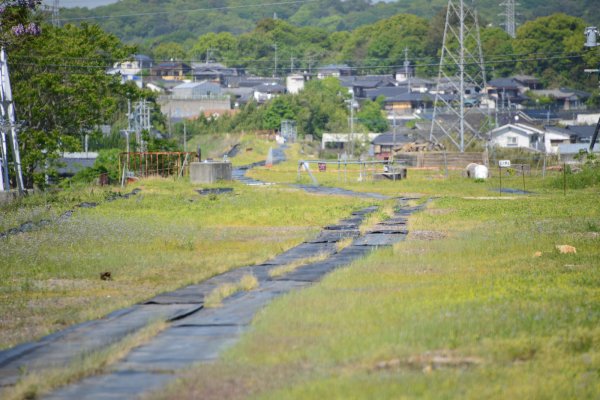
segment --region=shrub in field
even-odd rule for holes
[[[119,178],[119,155],[122,150],[116,149],[111,149],[107,150],[100,150],[93,167],[84,169],[80,171],[72,178],[72,182],[81,182],[88,183],[92,182],[102,174],[107,174],[110,182],[116,182]]]
[[[579,155],[575,157],[581,162],[579,167],[566,166],[565,176],[557,177],[553,182],[553,187],[561,187],[565,184],[564,180],[566,177],[566,184],[569,189],[581,189],[596,186],[600,186],[600,161],[595,154],[580,151]]]

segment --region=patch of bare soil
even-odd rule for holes
[[[437,231],[416,230],[414,231],[410,231],[408,238],[410,240],[422,240],[427,241],[440,240],[446,238],[447,236],[445,233]]]
[[[479,365],[484,362],[481,358],[469,356],[463,356],[449,350],[439,350],[411,356],[405,359],[397,358],[385,361],[378,362],[373,369],[377,371],[403,368],[418,369],[426,373],[430,372],[436,369],[449,368],[466,368]]]

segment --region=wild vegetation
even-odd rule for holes
[[[365,205],[364,201],[350,199],[313,196],[294,190],[282,188],[252,188],[233,183],[234,194],[200,197],[188,182],[165,179],[149,179],[140,183],[141,194],[111,202],[101,202],[102,193],[69,189],[60,194],[62,199],[72,197],[73,202],[94,198],[100,204],[95,208],[77,208],[69,220],[47,218],[61,214],[69,202],[41,202],[28,208],[2,209],[2,215],[18,215],[9,219],[16,224],[20,221],[44,217],[52,220],[51,224],[38,229],[0,239],[0,252],[4,255],[0,273],[0,301],[1,307],[0,348],[4,348],[45,335],[79,322],[100,317],[111,311],[147,299],[153,295],[203,280],[233,268],[262,262],[313,235],[321,227],[348,215],[349,210]],[[109,271],[113,280],[102,280],[99,275]],[[2,228],[12,227],[2,219]]]
[[[217,363],[196,368],[168,390],[155,395],[153,399],[218,398],[304,399],[337,398],[594,398],[600,389],[596,377],[600,370],[598,347],[599,272],[596,266],[600,251],[600,210],[597,206],[598,184],[564,192],[554,187],[555,176],[527,178],[536,193],[510,197],[493,191],[498,181],[478,182],[452,174],[447,178],[435,171],[410,171],[407,181],[374,183],[350,181],[344,185],[353,189],[402,194],[419,192],[436,198],[423,211],[410,218],[408,240],[378,252],[333,273],[313,287],[281,297],[256,316],[252,330]],[[256,173],[263,177],[285,176],[286,164]],[[560,254],[557,245],[573,245],[577,253]],[[520,179],[509,178],[508,186],[519,188]]]
[[[186,45],[192,42],[199,35],[211,32],[228,32],[239,34],[252,30],[255,23],[265,18],[276,16],[281,19],[288,20],[295,25],[320,28],[326,32],[349,31],[399,13],[409,13],[424,18],[430,18],[441,12],[447,4],[447,0],[434,0],[426,2],[403,0],[380,2],[365,0],[332,0],[297,2],[286,4],[276,4],[265,7],[262,1],[225,0],[218,3],[208,0],[159,1],[153,0],[121,0],[120,2],[92,10],[83,9],[66,9],[61,12],[63,18],[76,22],[78,17],[84,19],[100,15],[113,17],[93,20],[101,24],[102,28],[119,36],[125,41],[152,45],[163,42],[173,42]],[[519,3],[519,23],[566,10],[574,16],[586,19],[592,24],[600,23],[588,2],[578,0],[560,1],[524,0]],[[482,26],[490,24],[497,26],[503,21],[499,15],[503,10],[495,0],[480,0],[476,5],[485,22]],[[145,15],[131,16],[143,10]]]
[[[17,118],[26,122],[20,129],[20,147],[27,186],[45,185],[47,175],[53,177],[59,152],[82,150],[87,135],[92,150],[126,147],[120,130],[126,128],[127,99],[134,101],[142,97],[154,101],[156,95],[141,91],[134,85],[121,85],[117,76],[105,74],[107,68],[144,48],[124,44],[115,35],[104,32],[99,26],[82,22],[76,25],[67,24],[60,28],[43,25],[37,34],[12,41],[8,47]],[[329,32],[325,29],[312,26],[296,26],[294,20],[262,19],[250,31],[236,35],[227,32],[205,33],[190,41],[174,43],[162,40],[150,49],[158,61],[168,58],[190,60],[208,53],[208,59],[245,69],[250,73],[282,75],[291,71],[313,71],[316,66],[330,62],[347,63],[359,73],[391,73],[404,63],[405,51],[420,76],[435,75],[443,36],[444,12],[427,19],[409,14],[398,14],[349,31]],[[570,86],[587,90],[597,87],[597,76],[580,73],[583,69],[600,64],[600,53],[582,50],[582,32],[587,23],[583,19],[563,14],[555,14],[526,22],[520,27],[514,40],[496,26],[482,28],[482,46],[488,69],[488,78],[524,73],[538,75],[547,86]],[[282,96],[262,106],[250,102],[235,115],[216,119],[202,117],[189,124],[189,135],[241,132],[276,129],[282,119],[291,118],[297,122],[299,134],[319,137],[323,131],[346,131],[349,116],[347,91],[335,82],[314,80],[299,94]],[[356,131],[384,131],[389,127],[381,111],[381,101],[365,102],[356,116]],[[174,150],[182,146],[182,125],[174,127],[174,138],[160,139],[148,137],[148,150]],[[169,131],[164,117],[155,105],[152,114],[153,126],[163,133]],[[97,127],[102,124],[112,125],[110,136],[102,135]],[[281,66],[273,66],[276,43]],[[595,105],[600,97],[593,94],[589,105]],[[352,7],[353,2],[342,2],[341,7]],[[391,7],[390,3],[372,7]]]

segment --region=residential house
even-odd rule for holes
[[[172,89],[171,95],[159,97],[157,103],[160,105],[162,113],[173,120],[178,120],[196,118],[202,114],[206,116],[217,116],[225,113],[229,113],[231,109],[231,103],[229,95],[223,93],[223,88],[214,82],[204,81],[202,82],[192,82],[180,84]]]
[[[514,78],[499,78],[491,80],[487,83],[483,91],[489,98],[494,102],[488,105],[493,108],[501,109],[512,108],[516,108],[529,98],[524,94],[531,88],[526,84]]]
[[[226,86],[229,88],[254,87],[264,84],[275,84],[284,85],[285,83],[282,79],[269,77],[247,76],[238,76],[236,77],[231,77],[229,78]]]
[[[544,131],[533,126],[521,123],[511,123],[493,129],[490,133],[490,138],[491,144],[497,146],[505,148],[517,148],[535,151],[543,151],[543,143]]]
[[[571,143],[571,133],[569,130],[555,126],[547,126],[543,129],[545,130],[544,139],[544,149],[546,153],[551,154],[557,154],[559,149],[559,145],[563,144],[567,144]]]
[[[296,94],[300,92],[300,91],[304,89],[305,84],[310,78],[308,74],[296,73],[286,76],[286,89],[288,93],[292,94]]]
[[[427,93],[433,91],[436,87],[436,82],[433,80],[422,78],[414,77],[405,82],[404,82],[408,87],[411,92]]]
[[[234,88],[228,87],[223,89],[223,92],[230,95],[234,108],[236,109],[241,107],[249,102],[254,99],[254,87],[236,87]]]
[[[415,78],[415,71],[414,66],[407,66],[407,67],[400,69],[397,70],[394,77],[396,81],[402,83],[406,82]]]
[[[262,103],[272,99],[286,92],[286,87],[275,83],[269,84],[262,84],[254,88],[254,98],[257,102]]]
[[[380,87],[372,89],[365,89],[365,97],[370,100],[374,101],[381,96],[386,99],[394,97],[405,94],[409,92],[408,86],[404,85],[397,86],[390,86]]]
[[[219,84],[208,81],[203,81],[199,82],[192,82],[180,84],[172,89],[172,97],[178,99],[193,99],[217,97],[222,97],[223,88]]]
[[[415,112],[421,112],[426,109],[433,107],[434,101],[436,96],[428,93],[422,93],[408,92],[393,97],[387,98],[384,102],[386,111],[390,114],[402,115],[411,114]],[[442,95],[449,100],[453,99],[455,96]]]
[[[385,160],[391,157],[393,152],[398,151],[404,144],[413,142],[413,139],[406,133],[406,129],[404,128],[402,133],[398,132],[395,134],[392,132],[388,132],[380,134],[370,143],[373,145],[374,154],[376,158]]]
[[[537,90],[531,90],[531,95],[538,97],[546,97],[552,99],[554,102],[556,107],[565,110],[576,110],[585,108],[585,103],[590,96],[590,93],[582,91],[566,88],[559,88],[561,89]]]
[[[163,62],[157,65],[152,68],[152,76],[161,79],[169,81],[176,81],[183,80],[192,74],[192,68],[187,64],[182,62],[176,61],[171,61],[167,62]]]
[[[132,81],[136,83],[138,87],[142,87],[142,74],[143,69],[150,69],[153,62],[151,58],[141,54],[131,55],[131,58],[127,60],[115,63],[112,68],[107,71],[108,74],[114,75],[119,74],[122,78],[122,83]]]
[[[543,89],[543,86],[538,78],[528,75],[516,75],[512,78],[523,86],[529,89],[530,90],[538,90]]]
[[[192,75],[195,81],[208,81],[220,84],[221,85],[226,85],[229,78],[243,75],[243,72],[235,68],[230,68],[218,63],[209,62],[207,63],[192,63]]]
[[[367,98],[367,91],[384,87],[394,87],[398,84],[392,76],[384,75],[368,75],[366,76],[340,77],[340,82],[342,86],[346,87],[353,92],[355,97],[361,99]]]
[[[570,132],[570,143],[581,143],[589,145],[593,136],[596,126],[597,125],[571,125],[566,127],[566,131]],[[600,145],[600,138],[597,138],[595,145]]]
[[[338,77],[349,76],[353,75],[353,69],[349,66],[345,64],[332,64],[317,68],[317,79],[323,79],[327,77]]]
[[[521,119],[527,123],[534,125],[554,125],[558,123],[561,119],[561,117],[557,111],[550,108],[544,109],[527,109],[519,110],[516,115],[520,119]]]

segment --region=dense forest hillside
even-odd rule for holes
[[[236,34],[251,31],[260,19],[276,17],[288,21],[294,25],[319,27],[329,32],[350,30],[399,13],[406,13],[429,19],[441,12],[447,4],[447,0],[400,0],[384,2],[374,2],[368,0],[165,0],[122,0],[117,3],[91,10],[85,8],[65,9],[61,11],[62,20],[73,22],[86,21],[98,23],[104,29],[119,36],[123,41],[149,45],[167,41],[184,43],[188,40],[195,40],[199,35],[210,32],[230,32]],[[517,21],[521,24],[541,16],[545,16],[558,12],[566,12],[570,15],[578,17],[591,24],[600,24],[600,17],[596,11],[596,0],[520,0],[516,8],[518,13]],[[473,3],[483,19],[482,25],[500,26],[503,22],[501,0],[478,0]]]

